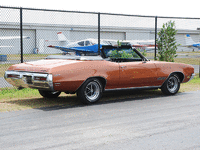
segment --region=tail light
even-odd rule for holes
[[[20,75],[14,74],[9,74],[8,73],[7,78],[20,78]]]
[[[35,76],[34,79],[34,80],[41,81],[46,81],[47,78],[45,77],[39,77]]]

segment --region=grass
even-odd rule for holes
[[[13,88],[7,89],[9,88],[3,88],[1,89],[0,90],[0,96],[1,94],[0,98],[1,100],[4,99],[4,100],[9,99],[16,99],[25,98],[29,98],[33,97],[38,96],[38,93],[36,89],[31,89],[25,88],[21,90],[20,90]]]
[[[195,55],[200,54],[200,51],[196,51],[192,52],[177,52],[177,54],[182,54],[191,55]]]
[[[72,106],[81,105],[81,103],[77,98],[76,94],[68,94],[62,93],[58,98],[52,99],[46,99],[41,97],[37,89],[24,89],[20,90],[14,89],[0,89],[0,112],[13,111],[31,109],[50,107],[54,106],[65,107]],[[156,97],[163,96],[161,90],[139,90],[141,91],[127,90],[126,91],[122,90],[124,91],[119,91],[105,92],[101,100],[103,102],[108,101],[106,102],[110,102],[118,100],[137,99],[151,97]],[[199,74],[197,74],[191,82],[181,84],[181,87],[179,92],[200,91],[200,78],[198,78]]]
[[[25,88],[21,90],[15,89],[9,89],[3,88],[5,89],[0,89],[0,112],[12,111],[21,110],[32,109],[36,108],[47,107],[63,105],[75,105],[77,101],[76,95],[66,94],[62,93],[59,98],[51,99],[46,99],[42,97],[36,89]]]
[[[5,88],[0,90],[0,112],[10,111],[19,110],[31,109],[35,108],[48,107],[57,105],[64,104],[63,98],[64,99],[66,99],[66,97],[76,97],[76,95],[69,95],[71,94],[65,95],[67,94],[62,93],[59,98],[55,99],[46,99],[42,97],[41,96],[38,91],[38,90],[35,89],[25,88],[21,90],[15,89],[7,89]],[[67,103],[65,104],[68,104],[68,101],[66,101]],[[69,103],[71,103],[70,101]]]
[[[0,77],[4,77],[4,74],[7,69],[12,65],[14,64],[0,64]]]
[[[196,65],[200,65],[200,58],[175,58],[175,62],[178,63],[182,63]]]
[[[200,65],[200,58],[199,57],[195,58],[193,57],[197,55],[200,56],[200,51],[197,52],[177,52],[178,56],[179,54],[183,54],[187,57],[185,58],[175,58],[175,62],[178,63],[182,63],[196,65]],[[154,57],[154,53],[146,53],[147,55],[147,57]],[[152,59],[151,59],[149,60],[154,60]]]
[[[199,74],[195,74],[194,80],[193,78],[191,81],[190,81],[186,83],[181,84],[180,92],[196,91],[200,91],[200,81]]]

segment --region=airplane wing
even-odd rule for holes
[[[178,46],[183,47],[188,47],[189,48],[194,46],[192,45],[183,45],[181,44]]]
[[[154,51],[155,50],[155,46],[153,47],[146,47],[145,50],[148,51]],[[156,48],[157,50],[157,47]]]
[[[180,44],[182,45],[178,45],[181,47],[194,48],[200,48],[200,43],[195,43],[197,44],[184,45]]]
[[[0,48],[6,48],[13,47],[15,46],[0,46]]]
[[[14,39],[20,39],[22,37],[18,36],[6,36],[4,37],[0,37],[1,40]],[[23,36],[23,39],[29,39],[31,38],[27,36]]]
[[[0,37],[0,40],[4,40],[15,39],[20,39],[22,37],[18,36],[3,36],[5,37]],[[15,46],[0,46],[0,48],[6,48],[13,47]],[[23,39],[29,39],[31,38],[27,36],[23,36]]]
[[[78,47],[74,48],[76,47],[71,47],[67,48],[69,47],[65,47],[57,46],[50,45],[47,47],[52,48],[58,49],[65,52],[91,52],[91,50],[86,49]]]

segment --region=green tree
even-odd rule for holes
[[[127,53],[126,51],[122,50],[116,50],[112,51],[111,57],[116,58],[132,58],[133,57],[133,53]]]
[[[146,57],[147,55],[145,48],[143,52],[140,52],[142,51],[138,48],[137,50],[144,56]]]
[[[164,24],[163,25],[159,33],[158,32],[159,38],[157,41],[158,47],[158,56],[157,56],[160,61],[174,62],[174,58],[178,56],[176,55],[177,47],[178,46],[180,45],[178,44],[177,44],[175,36],[177,32],[177,30],[175,28],[175,22],[170,21]]]

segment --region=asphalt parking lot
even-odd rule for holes
[[[119,100],[99,103],[91,106],[80,105],[68,107],[53,107],[11,112],[1,113],[0,118],[0,148],[6,150],[22,150],[33,149],[44,150],[64,149],[103,150],[111,150],[115,149],[122,150],[150,150],[148,149],[161,150],[200,149],[200,91],[181,93],[174,96],[161,96],[157,97],[122,100]]]

